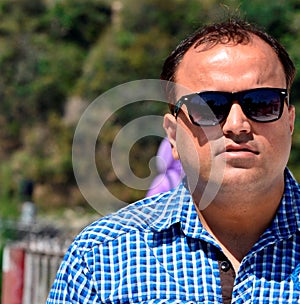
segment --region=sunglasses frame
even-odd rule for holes
[[[182,96],[175,105],[173,109],[172,114],[175,116],[176,120],[183,104],[186,104],[189,116],[192,123],[198,126],[214,126],[220,124],[226,120],[230,111],[232,105],[234,101],[238,101],[238,102],[247,118],[253,121],[261,123],[267,123],[279,120],[282,115],[285,101],[289,106],[288,93],[288,89],[265,87],[252,89],[229,93],[231,92],[215,91],[206,91],[195,93],[190,94]],[[195,121],[190,113],[189,109],[188,104],[191,103],[191,99],[196,95],[200,96],[204,94],[212,94],[215,93],[225,96],[226,100],[231,102],[225,107],[227,113],[224,113],[224,117],[220,121],[216,122],[212,122],[212,124],[202,124]],[[256,91],[268,91],[278,93],[280,100],[280,108],[278,116],[274,119],[263,121],[252,118],[247,111],[244,104],[240,102],[241,98],[247,94]]]

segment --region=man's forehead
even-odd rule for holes
[[[208,69],[212,66],[216,66],[216,68],[221,68],[227,62],[234,64],[238,64],[239,57],[248,58],[251,60],[255,60],[255,58],[263,59],[267,62],[271,62],[278,61],[279,64],[281,62],[272,47],[260,38],[256,36],[252,36],[252,39],[247,43],[239,44],[231,42],[225,44],[221,43],[212,46],[205,44],[198,45],[197,47],[193,46],[186,52],[182,59],[177,68],[176,79],[179,71],[188,68],[190,73],[191,71],[201,65],[201,69]]]
[[[235,90],[235,85],[243,81],[245,89],[249,84],[249,88],[262,85],[271,86],[273,81],[278,82],[282,77],[285,79],[283,68],[277,55],[271,46],[258,37],[254,37],[246,44],[235,44],[231,43],[225,44],[218,44],[212,47],[208,48],[204,45],[200,45],[195,48],[190,48],[183,57],[177,69],[176,74],[175,81],[181,85],[185,86],[194,91],[209,90]],[[227,84],[232,87],[228,88]],[[218,88],[215,87],[217,84]]]

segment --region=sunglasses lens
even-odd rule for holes
[[[223,121],[226,117],[228,113],[228,107],[230,107],[230,102],[226,96],[218,93],[210,92],[205,92],[193,95],[193,97],[189,100],[188,109],[189,114],[193,122],[199,125],[204,126],[211,126],[216,125]]]
[[[271,89],[262,89],[245,93],[240,101],[239,101],[246,116],[255,121],[262,122],[268,122],[277,120],[280,117],[282,109],[282,105],[280,93],[279,91]]]
[[[232,102],[237,101],[240,105],[245,115],[251,120],[259,122],[271,122],[279,119],[282,113],[284,101],[287,95],[287,91],[285,89],[271,88],[258,88],[235,93],[231,93],[214,91],[201,92],[196,94],[187,95],[182,99],[180,100],[180,104],[177,109],[177,113],[182,104],[186,104],[190,118],[194,124],[201,126],[213,126],[222,123],[227,117],[230,111],[232,104]]]

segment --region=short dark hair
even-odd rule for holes
[[[206,44],[208,49],[218,44],[225,44],[229,43],[238,44],[248,44],[250,41],[253,35],[257,36],[267,43],[274,51],[277,55],[283,67],[285,73],[287,88],[290,89],[294,79],[296,72],[294,64],[284,47],[274,38],[254,25],[243,20],[231,18],[228,20],[223,22],[205,26],[199,29],[181,42],[169,56],[165,61],[162,70],[161,79],[170,82],[176,82],[176,73],[178,66],[186,52],[192,47],[197,48],[199,45]],[[170,92],[167,94],[171,97]]]

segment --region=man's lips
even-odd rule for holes
[[[223,152],[249,152],[257,155],[260,153],[254,148],[246,145],[230,145],[225,147],[225,151]]]
[[[227,144],[229,145],[224,145],[226,146],[222,149],[220,149],[221,151],[217,154],[228,153],[236,154],[241,153],[251,153],[258,156],[259,152],[255,147],[249,145],[241,144]]]

